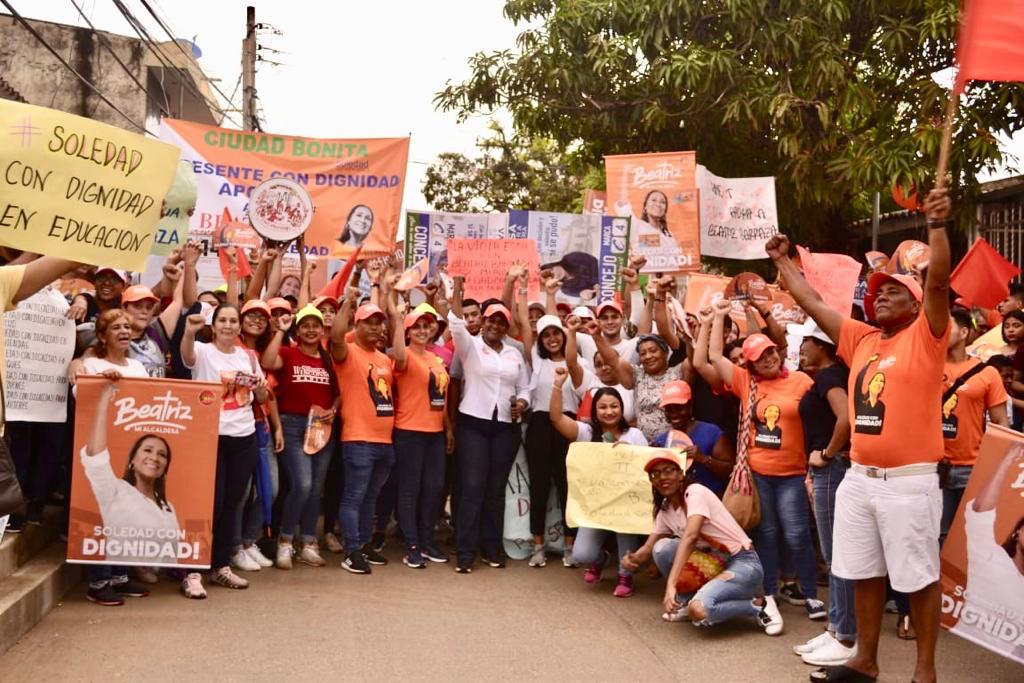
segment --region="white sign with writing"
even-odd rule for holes
[[[58,291],[47,288],[20,302],[15,310],[4,314],[6,376],[4,384],[5,416],[8,421],[45,422],[62,422],[66,421],[67,375],[75,344],[75,323],[65,317],[69,306],[66,300]]]
[[[715,175],[702,166],[697,166],[697,182],[700,193],[700,250],[702,255],[743,260],[754,260],[768,258],[763,245],[778,232],[778,224],[774,177],[724,178]]]

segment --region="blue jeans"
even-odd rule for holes
[[[762,564],[756,551],[746,550],[735,554],[730,559],[723,572],[730,572],[732,577],[712,579],[694,594],[678,594],[677,599],[684,604],[699,600],[704,606],[706,618],[693,624],[699,626],[711,626],[741,616],[757,617],[762,608],[752,603],[764,579]],[[668,577],[681,539],[675,538],[658,540],[653,551],[653,559],[664,577]]]
[[[263,526],[270,521],[264,519],[263,504],[258,487],[254,478],[251,492],[244,501],[241,512],[241,545],[250,546],[263,536]],[[261,458],[267,461],[271,477],[272,495],[271,504],[276,499],[279,489],[279,474],[277,454],[273,453],[271,438],[263,421],[256,421],[256,428],[257,444]]]
[[[500,555],[504,517],[505,491],[509,474],[516,457],[521,440],[521,425],[494,420],[485,420],[460,413],[457,422],[457,455],[459,470],[459,502],[456,515],[456,546],[459,561],[467,564],[472,562],[478,550],[487,558],[496,558]]]
[[[838,458],[834,458],[829,464],[820,468],[810,468],[814,495],[814,509],[820,545],[826,565],[831,566],[836,492],[847,471],[845,463]],[[854,582],[837,577],[829,571],[829,610],[828,617],[830,630],[834,631],[836,638],[842,641],[856,641],[856,624],[854,608]]]
[[[802,592],[808,598],[817,598],[816,561],[810,529],[809,505],[803,476],[766,476],[753,473],[760,501],[761,520],[755,532],[755,544],[763,564],[765,594],[770,596],[776,594],[779,571],[779,545],[783,540],[792,558]]]
[[[960,504],[969,478],[974,466],[951,466],[950,471],[949,481],[946,487],[942,489],[943,505],[940,529],[940,546],[944,544],[946,538]]]
[[[317,453],[308,456],[303,449],[308,416],[293,414],[280,414],[285,448],[280,455],[290,486],[283,502],[281,514],[280,536],[285,542],[291,539],[298,524],[301,543],[313,543],[316,539],[316,528],[319,515],[321,497],[333,443],[329,443]]]
[[[396,465],[398,496],[397,511],[399,524],[407,545],[434,546],[434,528],[440,508],[445,474],[445,432],[421,432],[395,429],[393,436],[396,452]]]
[[[632,572],[625,569],[621,563],[621,558],[626,554],[634,551],[643,545],[645,538],[641,535],[616,533],[608,530],[581,527],[577,530],[575,542],[572,547],[573,559],[581,565],[592,565],[601,559],[604,543],[609,537],[614,536],[616,540],[619,563],[618,564],[618,574],[631,576]]]
[[[353,552],[369,542],[372,530],[376,499],[388,476],[395,461],[394,449],[391,444],[375,443],[360,441],[342,442],[342,459],[344,471],[344,488],[341,498],[338,515],[342,528],[346,551]]]

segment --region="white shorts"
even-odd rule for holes
[[[838,577],[853,580],[882,577],[888,574],[894,590],[907,593],[919,591],[940,578],[939,539],[942,499],[937,475],[932,473],[882,479],[871,478],[851,467],[836,492],[831,571]]]

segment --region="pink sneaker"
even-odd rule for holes
[[[628,575],[619,574],[617,584],[613,592],[613,597],[626,598],[632,596],[634,592],[632,585],[632,577]]]
[[[594,563],[587,568],[584,575],[585,582],[589,584],[594,584],[600,581],[603,569],[603,563]]]

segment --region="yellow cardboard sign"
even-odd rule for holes
[[[648,535],[653,531],[653,499],[651,485],[643,466],[654,454],[665,449],[593,442],[575,442],[570,445],[567,458],[568,494],[566,517],[569,526],[602,529],[623,533]]]
[[[0,243],[22,250],[134,271],[142,271],[154,240],[154,230],[160,217],[162,201],[171,183],[181,151],[177,147],[85,118],[47,108],[0,99]]]

